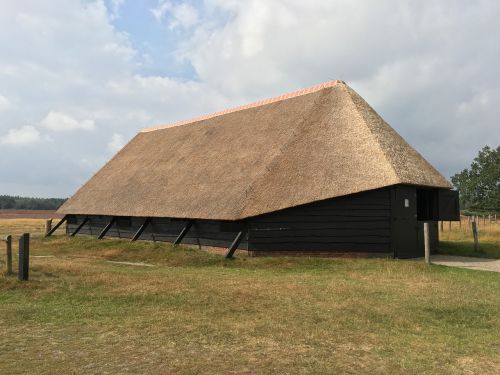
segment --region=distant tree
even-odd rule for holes
[[[16,196],[0,195],[0,209],[16,209],[39,210],[56,210],[64,203],[65,199],[55,198],[40,198],[22,197]]]
[[[0,198],[0,209],[11,209],[15,207],[16,203],[15,199],[13,197],[9,196],[1,195]]]
[[[500,211],[500,146],[495,149],[486,146],[481,150],[473,161],[469,169],[465,169],[451,178],[453,185],[459,190],[461,205],[464,208],[485,210]]]

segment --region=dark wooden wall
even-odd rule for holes
[[[220,222],[209,220],[195,220],[193,225],[182,241],[183,244],[187,244],[218,247],[229,247],[235,237],[237,232],[222,232],[220,229]],[[173,242],[177,237],[187,222],[186,220],[180,220],[165,218],[153,218],[151,222],[141,236],[139,240],[149,240],[169,242]],[[135,217],[131,217],[128,224],[126,220],[118,220],[107,233],[105,237],[115,237],[131,239],[135,233],[145,220],[145,218]],[[98,235],[111,220],[111,216],[89,216],[89,222],[80,230],[79,234]],[[84,220],[85,216],[77,215],[75,217],[76,221],[70,221],[67,225],[67,233],[72,233],[77,226]],[[247,250],[248,243],[245,237],[238,248]]]
[[[352,252],[391,253],[391,229],[390,225],[391,205],[389,189],[379,189],[334,199],[327,200],[292,208],[253,218],[249,220],[250,250],[275,251],[331,251]]]
[[[238,248],[257,252],[286,252],[290,251],[311,252],[341,252],[364,253],[387,256],[392,256],[395,250],[394,243],[394,188],[389,187],[338,198],[316,202],[252,218],[239,222],[224,222],[213,220],[193,220],[193,225],[183,240],[183,244],[219,247],[229,247],[239,230],[247,227],[248,233]],[[186,220],[163,218],[153,218],[150,224],[141,236],[140,240],[149,240],[173,242],[186,224]],[[132,217],[130,218],[119,218],[106,235],[108,237],[131,238],[146,218]],[[111,219],[111,216],[91,216],[89,222],[81,229],[80,234],[98,235]],[[411,256],[420,256],[423,251],[423,226],[421,222],[417,223],[416,219],[410,222],[415,234],[408,241],[418,242],[418,247]],[[81,215],[71,216],[67,226],[67,232],[71,233],[86,217]],[[431,227],[432,248],[437,247],[437,222],[432,222]],[[413,195],[412,187],[405,187]]]

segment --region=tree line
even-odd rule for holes
[[[452,184],[459,191],[461,208],[468,210],[477,210],[495,212],[500,212],[500,146],[493,148],[485,146],[478,154],[469,167],[451,177]]]
[[[0,209],[37,210],[55,210],[59,208],[67,199],[55,198],[42,198],[24,197],[4,195],[0,195]]]

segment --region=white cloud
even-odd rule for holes
[[[11,103],[7,97],[0,95],[0,112],[6,111],[10,109],[11,107]]]
[[[172,8],[171,14],[173,18],[169,25],[169,29],[174,29],[178,27],[185,29],[190,28],[198,23],[199,19],[198,18],[198,13],[196,9],[192,6],[186,3],[182,3]]]
[[[157,6],[153,8],[150,9],[151,12],[156,19],[157,21],[161,21],[165,15],[172,7],[172,5],[170,1],[166,0],[158,0]]]
[[[33,126],[25,126],[15,129],[9,129],[7,135],[0,137],[0,143],[7,145],[26,145],[35,143],[40,142],[41,139],[39,131]]]
[[[498,128],[500,108],[492,104],[500,102],[500,34],[497,27],[500,2],[492,0],[473,2],[446,0],[439,2],[423,2],[382,0],[375,2],[360,0],[312,1],[292,0],[253,0],[245,1],[207,0],[205,13],[212,18],[200,20],[191,36],[182,43],[182,57],[192,64],[200,80],[223,95],[243,101],[269,96],[334,79],[343,79],[363,96],[393,127],[446,175],[450,175],[466,166],[485,143],[495,147],[500,141],[500,132],[491,129]],[[211,22],[214,13],[225,21],[215,24]],[[443,156],[442,149],[454,150]],[[473,111],[474,117],[464,114]]]
[[[124,0],[110,0],[110,16],[111,20],[115,20],[115,19],[119,18],[120,14],[120,9],[124,3]]]
[[[166,75],[146,73],[143,50],[137,51],[131,41],[147,45],[149,28],[142,28],[139,34],[135,26],[122,32],[111,22],[126,9],[120,0],[20,0],[2,3],[0,43],[0,88],[8,103],[0,113],[0,135],[2,144],[13,144],[13,139],[31,139],[29,156],[19,146],[0,158],[0,190],[14,193],[31,185],[33,196],[43,192],[67,197],[100,167],[112,151],[132,137],[140,128],[168,123],[316,84],[331,79],[343,79],[355,89],[414,146],[446,175],[464,168],[484,144],[496,145],[500,142],[498,128],[500,93],[500,34],[497,27],[500,2],[493,0],[470,1],[444,0],[440,2],[336,0],[329,1],[311,0],[207,0],[203,2],[158,0],[154,9],[142,9],[146,14],[150,11],[157,20],[174,32],[164,31],[165,45],[170,45],[169,53],[189,72],[181,79]],[[42,120],[40,127],[9,129],[6,124],[38,124]],[[28,177],[16,171],[27,165],[35,172]],[[51,142],[38,142],[46,130],[50,130]],[[123,17],[119,24],[126,29],[128,17]],[[163,35],[150,35],[156,40]],[[44,168],[49,162],[54,168]]]
[[[118,133],[114,133],[111,138],[112,139],[108,142],[107,149],[113,153],[115,153],[122,149],[125,144],[125,139],[123,135]]]
[[[94,130],[95,124],[93,120],[83,120],[79,121],[72,117],[66,114],[59,112],[54,111],[50,111],[47,115],[42,121],[42,125],[47,128],[54,131],[67,131],[80,129],[89,131],[90,130]]]
[[[179,4],[174,4],[173,2],[166,0],[159,0],[158,5],[150,10],[156,20],[160,22],[168,16],[168,25],[169,29],[173,30],[177,28],[188,29],[199,23],[199,15],[197,9],[188,3],[184,2]]]

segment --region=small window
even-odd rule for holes
[[[404,201],[404,206],[405,208],[409,208],[410,206],[410,204],[409,199],[405,198]]]

